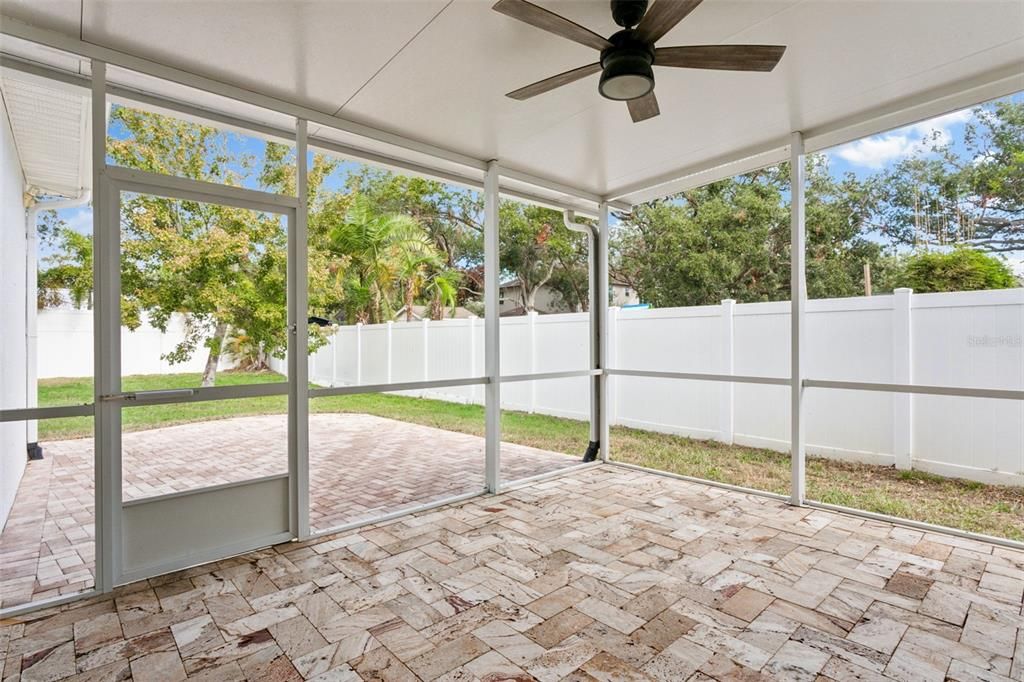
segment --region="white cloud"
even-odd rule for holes
[[[82,208],[67,209],[60,211],[59,215],[67,224],[71,230],[84,234],[91,234],[92,230],[92,211],[91,207],[80,207]]]
[[[951,140],[950,127],[970,121],[974,114],[969,109],[948,114],[882,134],[860,139],[837,148],[831,153],[854,165],[876,170],[882,168],[891,161],[909,156],[919,149],[924,139],[935,137],[934,142],[944,144]]]

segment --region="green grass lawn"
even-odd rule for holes
[[[989,485],[885,467],[851,464],[809,457],[806,471],[808,498],[855,508],[1024,541],[1024,489]],[[615,426],[611,431],[612,459],[682,474],[788,495],[790,464],[788,454]],[[312,399],[310,412],[361,413],[484,436],[484,407],[386,394],[360,394]],[[190,422],[247,415],[285,413],[287,406],[286,395],[217,401],[124,408],[124,430],[135,431]],[[590,439],[586,422],[505,410],[502,416],[502,441],[582,456]],[[92,401],[92,380],[70,379],[40,380],[39,402],[41,406],[86,403]],[[39,441],[92,436],[92,418],[70,418],[39,421]],[[154,376],[128,376],[122,381],[125,391],[197,387],[200,379],[198,373]],[[222,372],[217,375],[217,385],[224,386],[283,381],[278,374]]]

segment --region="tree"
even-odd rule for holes
[[[875,199],[870,183],[858,181],[851,173],[837,180],[829,170],[827,157],[823,155],[807,156],[807,177],[805,193],[805,223],[807,235],[806,274],[809,298],[831,298],[864,295],[864,266],[869,264],[874,292],[891,291],[896,259],[881,243],[868,237],[871,218],[876,210]],[[788,283],[785,283],[785,299],[789,298]]]
[[[974,108],[974,119],[965,125],[961,150],[948,135],[935,132],[924,141],[916,154],[877,176],[873,181],[880,202],[875,228],[896,242],[913,246],[964,244],[987,251],[1006,252],[1024,249],[1024,101],[1004,101]]]
[[[446,268],[443,256],[435,249],[428,236],[413,217],[399,213],[381,212],[369,197],[360,194],[353,197],[343,220],[334,225],[330,233],[331,249],[338,258],[342,275],[342,302],[345,318],[351,322],[381,323],[390,319],[398,308],[404,306],[408,321],[413,318],[413,306],[421,293],[428,291],[435,311],[440,312],[445,306],[454,304],[454,289],[458,281],[457,274]]]
[[[91,236],[75,231],[59,218],[56,211],[49,210],[42,213],[37,230],[40,242],[53,251],[42,260],[45,267],[39,269],[37,275],[37,308],[57,307],[63,303],[65,292],[69,295],[74,306],[79,308],[87,304],[91,306],[93,282],[92,270],[93,246]]]
[[[581,242],[585,244],[585,236],[565,229],[561,213],[553,210],[512,201],[501,202],[499,210],[500,222],[499,242],[502,270],[515,277],[520,285],[522,307],[528,312],[536,310],[536,294],[551,281],[559,267],[564,271],[573,267],[579,268],[578,250]],[[587,277],[585,259],[582,265],[583,276]]]
[[[569,234],[569,249],[559,249],[556,255],[558,263],[548,284],[557,295],[558,299],[569,309],[578,312],[585,312],[589,310],[590,303],[589,280],[589,264],[588,241],[585,236],[581,237],[574,237]]]
[[[370,167],[363,167],[348,176],[346,185],[350,192],[368,197],[381,213],[406,214],[419,223],[442,254],[448,268],[464,268],[483,261],[483,202],[479,192],[457,188],[435,180],[397,174]]]
[[[208,350],[201,385],[213,386],[217,366],[230,333],[243,331],[250,342],[282,357],[286,346],[286,234],[280,217],[233,207],[128,193],[122,197],[121,226],[122,324],[136,330],[145,314],[151,325],[165,331],[174,313],[185,315],[186,334],[182,342],[164,357],[173,362],[185,361],[202,345]],[[211,127],[119,106],[111,112],[112,129],[119,132],[108,139],[108,153],[115,163],[152,172],[229,185],[239,185],[250,173],[255,160],[248,156],[229,153],[227,135]]]
[[[463,278],[462,273],[456,270],[437,270],[427,281],[424,288],[424,292],[429,302],[430,317],[435,320],[444,318],[445,308],[451,309],[453,313],[458,304],[458,293],[460,284]]]
[[[1018,282],[1006,264],[1000,259],[975,249],[960,246],[946,252],[924,252],[911,255],[905,259],[895,281],[896,286],[912,288],[916,292],[921,293],[1012,288],[1018,286]]]
[[[347,186],[351,191],[370,198],[380,211],[406,214],[414,218],[426,229],[435,246],[443,255],[448,267],[463,272],[459,300],[464,303],[482,294],[483,232],[483,202],[481,193],[453,187],[437,181],[398,175],[385,171],[364,168],[348,177]],[[499,258],[503,274],[514,278],[522,284],[525,293],[522,303],[525,310],[534,310],[537,293],[541,287],[551,286],[571,308],[586,309],[587,272],[586,236],[565,229],[559,212],[504,199],[500,204]]]
[[[789,296],[790,253],[789,166],[785,163],[700,187],[635,208],[631,213],[620,216],[621,224],[614,234],[612,260],[613,274],[637,290],[643,300],[656,306],[712,305],[727,297],[743,302],[787,300]],[[868,263],[884,286],[892,269],[892,259],[880,244],[865,237],[865,224],[873,206],[869,189],[850,175],[838,181],[830,174],[826,157],[818,155],[807,158],[806,211],[808,292],[812,298],[854,296],[864,291],[863,266]]]

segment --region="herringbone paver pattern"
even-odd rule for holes
[[[122,588],[113,595],[0,626],[3,679],[272,680],[606,681],[617,680],[1024,680],[1024,553],[988,544],[805,508],[605,464],[465,503],[306,543],[292,543]]]
[[[477,492],[483,488],[484,438],[362,414],[312,414],[309,420],[311,526],[324,530],[466,492]],[[0,537],[0,606],[6,607],[80,591],[93,585],[94,550],[93,439],[45,442],[45,459],[28,463],[13,509]],[[287,423],[285,415],[265,415],[193,423],[123,434],[123,496],[131,500],[287,472]],[[503,444],[502,477],[511,481],[577,464],[580,458],[513,444]]]

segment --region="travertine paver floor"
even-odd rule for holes
[[[362,414],[315,414],[310,416],[310,522],[313,529],[327,529],[427,502],[483,488],[484,440],[479,437]],[[29,463],[10,516],[0,536],[0,606],[6,607],[90,588],[94,563],[93,528],[93,439],[80,439],[44,443],[45,459]],[[287,424],[285,415],[267,415],[201,422],[123,434],[123,493],[126,500],[141,498],[287,472]],[[514,480],[576,464],[581,458],[510,444],[502,444],[504,480]]]
[[[118,589],[113,595],[0,625],[3,679],[156,680],[429,680],[458,681],[729,680],[1021,680],[1024,676],[1024,553],[979,542],[812,509],[604,464],[494,495],[307,543],[291,543]]]

